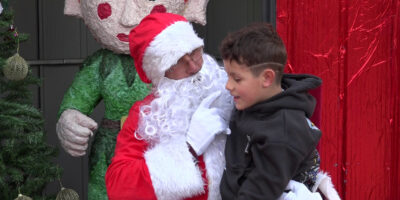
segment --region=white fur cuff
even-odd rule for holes
[[[340,198],[332,182],[330,177],[327,173],[321,172],[320,171],[317,175],[317,179],[315,184],[312,189],[312,192],[316,192],[318,188],[328,200],[340,200]]]

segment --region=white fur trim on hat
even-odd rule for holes
[[[183,21],[178,21],[169,26],[156,36],[146,49],[143,58],[143,62],[142,66],[145,73],[147,77],[151,80],[153,84],[158,84],[159,80],[164,77],[165,71],[169,69],[173,65],[177,63],[180,58],[186,54],[191,52],[195,49],[204,45],[203,40],[198,37],[194,31],[192,26],[189,22]]]

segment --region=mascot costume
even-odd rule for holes
[[[128,37],[130,30],[136,26],[141,20],[153,10],[163,10],[185,16],[188,20],[204,25],[206,21],[206,7],[209,0],[159,0],[155,1],[139,0],[122,1],[118,0],[65,0],[64,14],[81,18],[85,23],[95,38],[103,47],[85,60],[82,68],[65,94],[59,112],[59,119],[57,123],[57,134],[64,150],[72,156],[76,157],[85,155],[87,149],[90,136],[94,137],[90,155],[89,169],[90,173],[88,195],[88,199],[107,199],[104,176],[113,154],[117,135],[124,120],[134,102],[143,99],[148,93],[150,87],[141,81],[135,70],[134,63],[129,54],[129,42]],[[104,116],[99,128],[95,121],[88,116],[102,99],[106,108]]]

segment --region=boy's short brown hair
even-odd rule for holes
[[[254,23],[227,35],[222,42],[220,48],[220,52],[223,60],[235,61],[239,64],[244,64],[248,66],[253,74],[253,75],[258,76],[264,69],[269,68],[273,69],[277,75],[276,81],[280,83],[283,71],[286,64],[287,56],[285,45],[271,24],[265,23]]]

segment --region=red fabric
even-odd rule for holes
[[[399,131],[400,127],[400,78],[399,60],[400,56],[400,0],[342,0],[336,1],[292,0],[279,0],[277,4],[277,29],[286,44],[288,52],[288,61],[287,72],[298,73],[310,73],[318,76],[323,79],[321,95],[321,129],[323,133],[320,144],[321,168],[329,173],[342,198],[346,200],[371,199],[400,199],[400,159],[399,155],[400,141]]]
[[[153,13],[143,18],[139,25],[132,29],[129,35],[129,44],[131,56],[134,58],[135,66],[139,76],[144,83],[151,83],[151,81],[146,75],[142,67],[142,63],[144,54],[146,49],[156,36],[160,33],[167,27],[172,24],[179,21],[187,21],[185,18],[179,15],[170,13],[167,15],[164,13]]]
[[[154,99],[154,95],[148,95],[143,101],[139,101],[134,104],[130,110],[129,115],[124,124],[122,129],[118,135],[114,156],[110,165],[107,170],[105,177],[108,197],[111,200],[123,200],[132,199],[157,200],[152,184],[149,171],[144,158],[144,154],[147,148],[147,143],[143,140],[137,140],[133,134],[138,127],[139,109],[141,105],[149,104]],[[199,157],[199,166],[202,172],[203,179],[206,180],[206,173],[205,164],[202,157]],[[191,200],[206,200],[208,195],[207,184],[205,184],[206,193],[195,197],[189,199]]]

